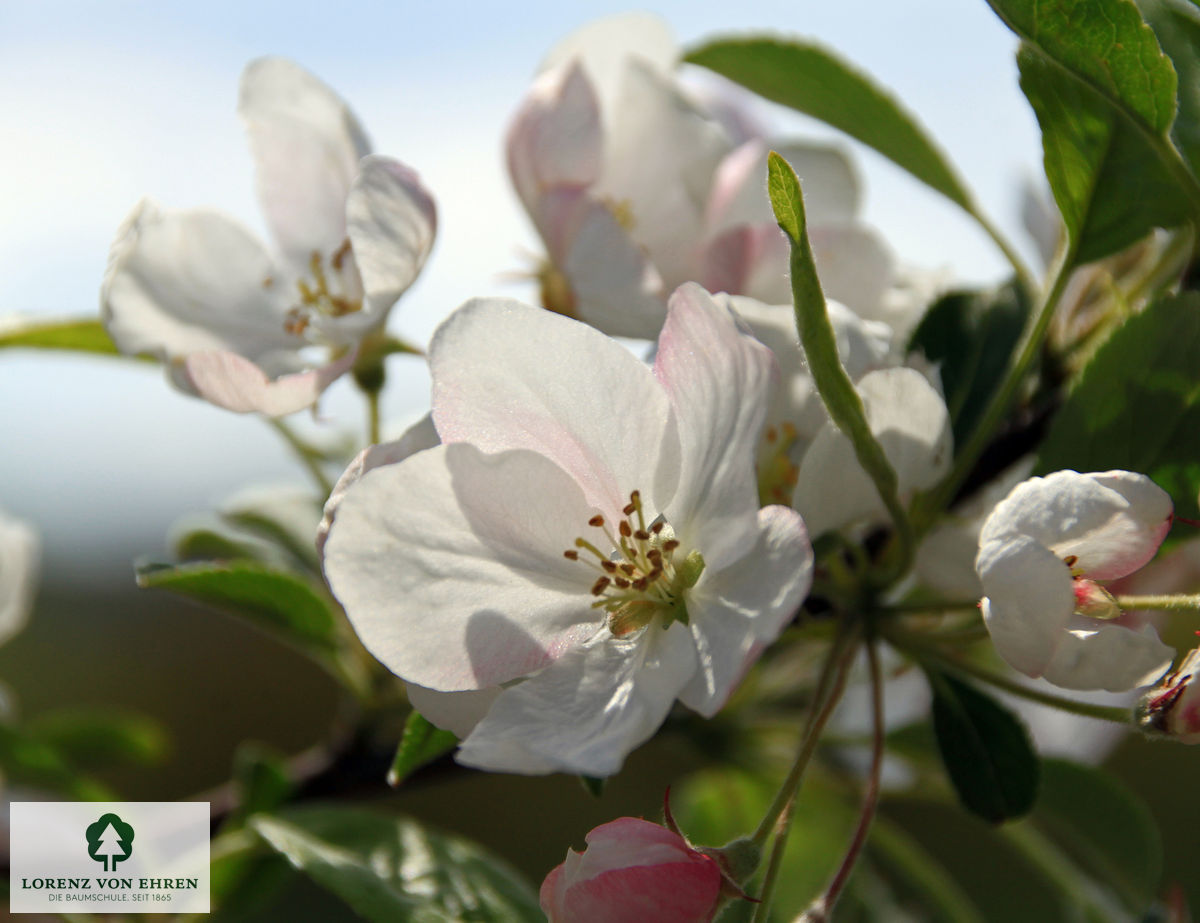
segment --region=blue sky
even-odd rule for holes
[[[109,242],[122,219],[143,195],[173,206],[221,207],[260,230],[250,166],[235,108],[237,80],[246,60],[265,53],[290,55],[334,86],[352,104],[379,149],[418,168],[440,202],[440,238],[423,277],[393,314],[392,329],[422,343],[448,311],[475,294],[531,295],[527,287],[502,279],[538,247],[507,185],[500,155],[504,128],[541,57],[565,33],[594,17],[628,9],[606,2],[499,4],[0,2],[0,203],[0,312],[93,315]],[[0,458],[0,506],[33,520],[44,530],[55,569],[85,547],[105,542],[95,568],[126,567],[131,554],[158,550],[168,524],[183,511],[205,509],[243,483],[300,479],[265,426],[182,397],[165,385],[157,369],[118,362],[23,354],[0,357],[0,417],[7,432]],[[1013,39],[981,0],[743,2],[731,4],[668,2],[654,5],[684,44],[718,33],[772,31],[818,38],[892,88],[949,152],[1000,226],[1019,239],[1015,196],[1022,177],[1036,173],[1039,157],[1036,126],[1016,86]],[[866,184],[866,214],[903,258],[918,265],[949,268],[963,280],[992,280],[1004,270],[990,243],[962,215],[873,154],[857,152]],[[385,415],[397,423],[420,411],[427,396],[425,375],[416,362],[395,360]],[[338,385],[325,406],[328,415],[357,428],[362,416],[353,391]],[[768,109],[781,131],[832,136],[804,119]]]

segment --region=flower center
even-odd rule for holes
[[[1076,555],[1069,555],[1063,559],[1072,573],[1072,586],[1075,599],[1075,613],[1082,616],[1106,620],[1117,618],[1123,613],[1114,597],[1105,589],[1094,581],[1084,575],[1083,571],[1075,567],[1078,559]]]
[[[330,273],[326,271],[324,258],[319,252],[313,251],[309,260],[310,278],[297,280],[296,284],[299,294],[299,303],[289,310],[285,323],[285,330],[294,335],[302,335],[315,315],[330,317],[340,317],[360,311],[362,307],[361,299],[347,295],[344,272],[347,268],[346,261],[351,255],[351,242],[347,238],[329,258]],[[335,292],[330,284],[331,272],[334,279],[341,283],[341,291]]]
[[[764,430],[764,445],[759,454],[757,470],[760,505],[781,504],[787,506],[791,505],[798,479],[799,466],[792,460],[791,455],[799,437],[795,426],[789,422],[784,422],[779,427],[769,426]]]
[[[705,566],[702,555],[694,550],[685,554],[679,553],[680,544],[669,524],[660,516],[648,525],[639,492],[635,490],[623,510],[623,518],[617,522],[615,535],[603,515],[593,516],[587,524],[601,533],[613,551],[606,555],[597,544],[582,537],[576,539],[574,548],[564,551],[565,558],[592,566],[600,573],[590,589],[596,598],[591,607],[608,611],[608,624],[613,636],[622,637],[643,629],[658,617],[664,629],[675,621],[688,623],[684,592],[696,584]]]

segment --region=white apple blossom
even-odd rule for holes
[[[1168,494],[1143,475],[1124,471],[1085,473],[1062,471],[1021,482],[992,512],[982,527],[976,565],[985,595],[982,604],[983,617],[998,652],[1016,670],[1066,688],[1122,691],[1151,682],[1172,662],[1174,650],[1160,642],[1151,625],[1134,630],[1113,620],[1121,614],[1115,600],[1097,582],[1121,578],[1145,565],[1154,555],[1170,527],[1173,506]]]
[[[259,197],[278,250],[272,255],[247,229],[219,212],[207,210],[163,210],[147,200],[137,205],[115,239],[101,293],[102,317],[110,335],[124,353],[153,355],[168,365],[171,380],[182,389],[230,410],[280,416],[312,405],[331,382],[349,368],[360,340],[383,327],[390,307],[417,277],[431,248],[436,228],[436,207],[414,171],[398,161],[371,154],[366,136],[346,104],[324,83],[286,58],[252,60],[242,75],[239,110],[247,126],[257,174]]]
[[[787,277],[788,248],[772,214],[765,188],[767,143],[758,138],[735,141],[720,115],[685,90],[672,73],[679,53],[667,27],[654,15],[632,14],[597,21],[570,36],[552,51],[508,132],[507,157],[514,186],[546,246],[549,263],[540,273],[545,304],[616,335],[653,338],[662,325],[667,295],[685,281],[774,303],[791,300]],[[774,145],[793,165],[804,182],[811,240],[826,291],[866,317],[885,309],[894,274],[891,255],[878,235],[858,221],[859,185],[852,165],[839,147],[785,142]]]
[[[326,578],[366,647],[398,676],[435,692],[478,691],[487,711],[462,742],[458,761],[481,768],[528,773],[567,771],[604,776],[617,771],[628,753],[655,732],[676,699],[706,716],[717,712],[749,665],[792,617],[811,583],[812,551],[796,512],[780,506],[758,507],[753,461],[775,365],[769,351],[741,329],[734,314],[693,284],[673,295],[652,370],[616,343],[581,323],[508,300],[480,299],[467,303],[441,326],[430,347],[434,423],[442,444],[365,472],[341,497],[324,548]],[[538,362],[524,359],[530,344],[538,344]]]
[[[37,535],[29,525],[0,511],[0,643],[4,643],[23,628],[31,608],[38,577],[40,553],[40,542]]]

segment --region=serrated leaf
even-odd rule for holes
[[[114,356],[121,355],[99,319],[63,319],[47,320],[19,317],[15,318],[0,318],[0,348],[27,348],[75,351]]]
[[[1146,21],[1154,31],[1162,50],[1171,58],[1178,80],[1177,113],[1171,132],[1172,138],[1188,160],[1194,173],[1200,174],[1200,10],[1195,3],[1188,0],[1138,0],[1138,4]]]
[[[1025,42],[1018,53],[1021,86],[1041,126],[1045,173],[1071,240],[1075,243],[1077,262],[1087,262],[1107,256],[1139,240],[1156,227],[1173,227],[1188,220],[1187,201],[1162,161],[1160,152],[1132,122],[1098,93]]]
[[[1161,299],[1121,325],[1097,351],[1052,422],[1039,454],[1035,472],[1040,474],[1068,468],[1083,471],[1122,469],[1145,473],[1172,496],[1177,514],[1190,518],[1200,516],[1196,500],[1200,484],[1200,344],[1200,293],[1188,293]]]
[[[446,923],[450,921],[545,921],[535,894],[514,870],[478,846],[458,838],[432,832],[412,821],[353,809],[295,809],[276,816],[258,816],[249,824],[269,845],[315,881],[338,896],[365,918],[378,923]]]
[[[1108,101],[1144,126],[1150,134],[1165,138],[1175,117],[1176,75],[1170,60],[1162,51],[1152,30],[1146,25],[1132,0],[988,0],[990,6],[1017,35],[1102,95]]]
[[[220,562],[206,562],[176,565],[145,565],[136,570],[138,585],[143,588],[163,588],[244,618],[310,651],[327,654],[337,650],[337,624],[330,603],[303,579],[289,573],[271,570],[249,561]]]
[[[1152,814],[1140,800],[1114,777],[1100,769],[1055,759],[1044,761],[1040,794],[1031,819],[1061,845],[1085,871],[1120,895],[1132,911],[1145,911],[1160,893],[1163,856],[1162,839]]]
[[[952,292],[942,297],[932,305],[912,335],[907,349],[921,352],[938,367],[952,423],[955,444],[962,445],[971,433],[1006,373],[1010,357],[1019,341],[1030,311],[1030,302],[1015,281],[993,290]]]
[[[419,768],[453,749],[459,741],[452,732],[438,728],[414,710],[407,719],[401,739],[387,777],[388,785],[395,786],[400,784]]]
[[[90,770],[119,766],[152,766],[161,762],[168,752],[167,734],[159,723],[145,716],[98,707],[62,709],[42,714],[26,723],[23,730],[30,738],[50,747],[74,767]]]
[[[719,39],[689,51],[683,60],[711,69],[764,97],[824,121],[884,155],[905,170],[970,213],[976,213],[967,190],[948,161],[912,115],[872,79],[819,44],[797,40],[785,40],[769,37]]]
[[[986,820],[996,823],[1022,816],[1032,808],[1038,789],[1039,763],[1025,728],[1009,710],[982,692],[950,676],[927,668],[933,698],[932,711],[934,729],[945,769],[964,808]]]

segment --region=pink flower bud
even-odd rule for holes
[[[587,848],[581,854],[569,849],[565,862],[551,871],[541,886],[540,903],[552,923],[622,923],[639,920],[661,923],[706,923],[712,919],[721,895],[722,873],[716,861],[691,847],[682,836],[656,824],[641,819],[624,817],[597,827],[586,835]]]
[[[1137,707],[1136,713],[1138,725],[1145,731],[1169,736],[1182,743],[1193,744],[1200,743],[1200,683],[1194,682],[1200,670],[1200,648],[1190,651],[1177,669],[1169,673],[1152,689],[1143,696]]]

